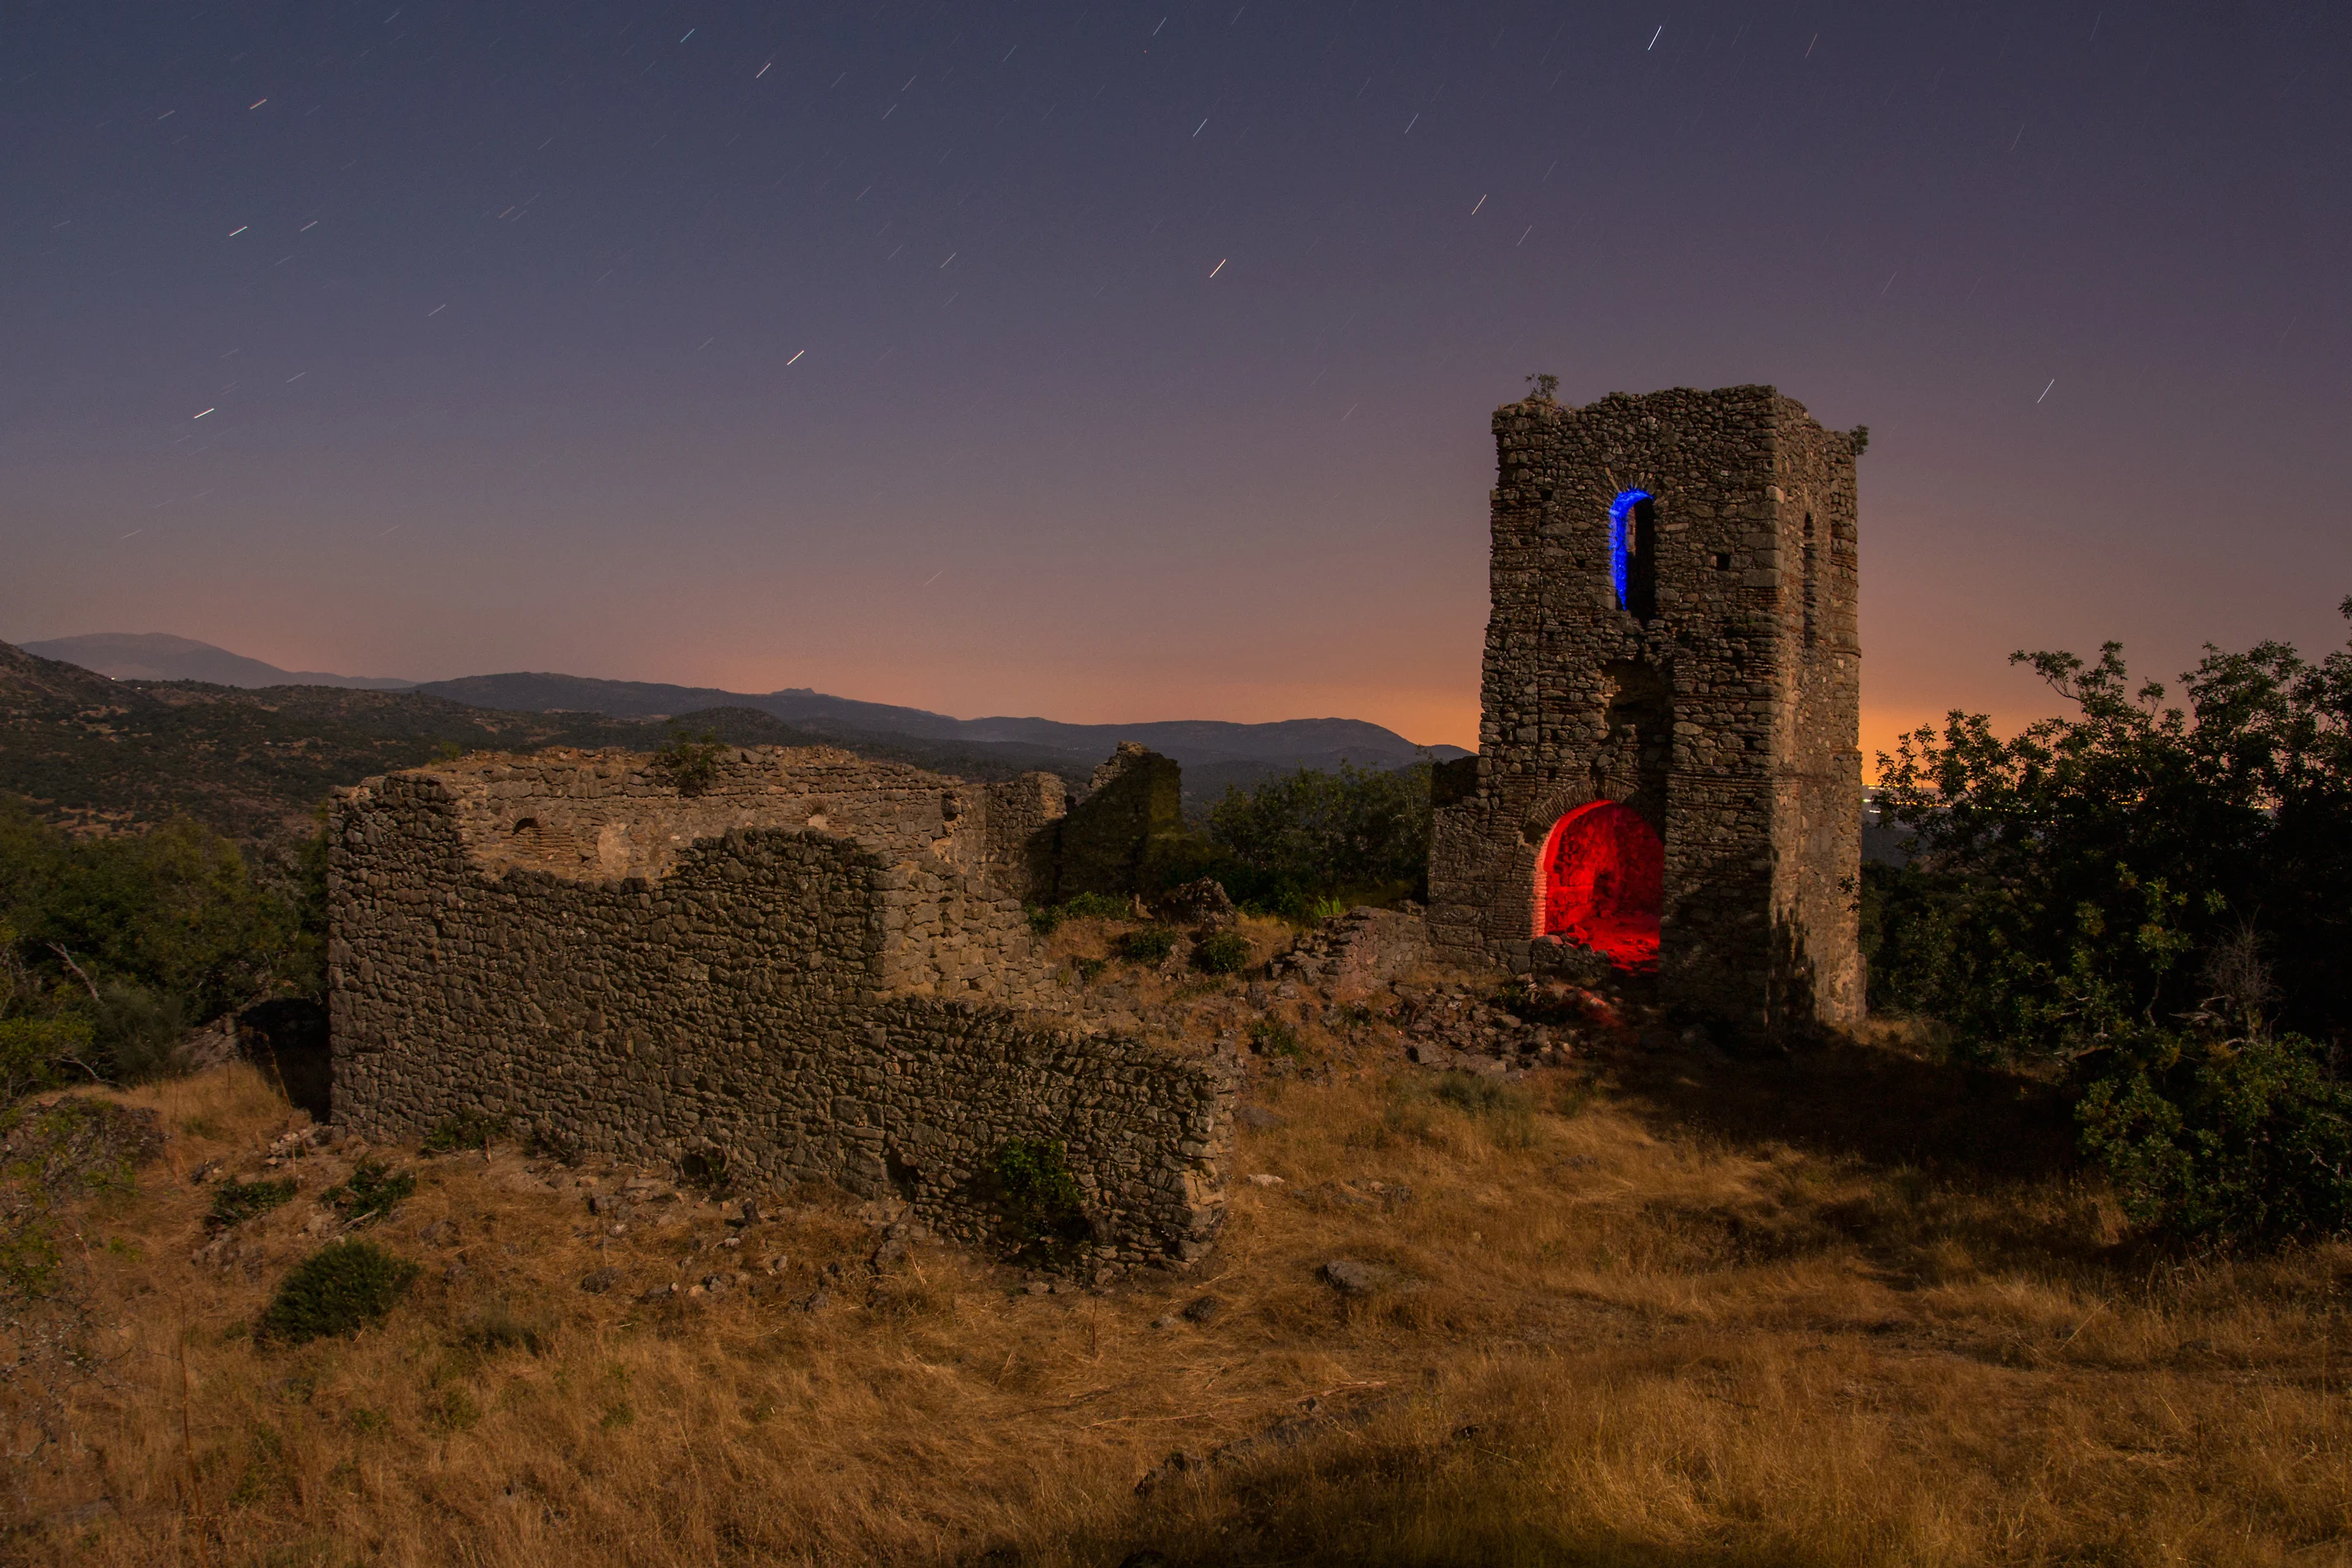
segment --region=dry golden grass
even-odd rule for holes
[[[973,1252],[933,1245],[876,1274],[874,1232],[842,1201],[814,1194],[753,1231],[740,1254],[786,1257],[772,1290],[639,1304],[645,1287],[729,1267],[716,1206],[611,1237],[556,1167],[503,1150],[419,1161],[420,1191],[373,1234],[427,1271],[383,1330],[293,1349],[257,1349],[245,1331],[285,1268],[314,1247],[312,1198],[345,1162],[311,1155],[297,1202],[246,1225],[227,1262],[194,1262],[207,1192],[186,1174],[216,1156],[248,1173],[289,1112],[253,1072],[237,1068],[122,1097],[158,1109],[173,1137],[134,1195],[98,1200],[80,1214],[74,1265],[96,1326],[55,1442],[16,1421],[0,1559],[63,1563],[673,1564],[875,1562],[1113,1564],[1146,1547],[1173,1562],[1738,1563],[2352,1563],[2352,1419],[2345,1402],[2347,1247],[2257,1263],[2184,1263],[2131,1250],[2098,1193],[2034,1157],[2035,1124],[2000,1085],[1951,1080],[1881,1052],[1789,1066],[1640,1058],[1604,1075],[1540,1074],[1481,1108],[1402,1068],[1263,1088],[1286,1125],[1242,1134],[1240,1180],[1223,1244],[1199,1275],[1043,1295]],[[1310,1395],[1350,1420],[1134,1491],[1160,1460],[1264,1433]],[[1334,1257],[1387,1267],[1390,1286],[1342,1299],[1315,1271]],[[1958,1098],[1948,1129],[1906,1130],[1909,1096]],[[1206,1322],[1152,1323],[1205,1294],[1223,1304]],[[589,1295],[578,1281],[610,1263],[625,1285]],[[837,1263],[828,1306],[796,1308]]]

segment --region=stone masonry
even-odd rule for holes
[[[368,781],[336,800],[330,837],[330,982],[335,1116],[369,1137],[412,1140],[464,1113],[498,1115],[584,1152],[646,1163],[719,1165],[750,1185],[828,1180],[866,1196],[900,1195],[941,1229],[978,1237],[992,1223],[985,1172],[1010,1139],[1060,1140],[1087,1197],[1098,1264],[1196,1258],[1221,1226],[1234,1088],[1228,1064],[1085,1025],[1033,949],[1022,906],[1064,802],[1061,781],[1041,774],[983,786],[823,748],[730,752],[696,794],[682,793],[649,758],[614,752],[479,756]]]
[[[1655,957],[1661,994],[1680,1011],[1748,1037],[1776,1037],[1858,1023],[1864,1005],[1855,908],[1861,825],[1856,496],[1853,444],[1769,386],[1613,395],[1574,408],[1538,395],[1496,410],[1499,481],[1491,497],[1491,612],[1484,658],[1480,749],[1474,773],[1440,789],[1431,857],[1432,939],[1440,957],[1532,970],[1593,961],[1543,937],[1539,858],[1557,823],[1592,801],[1622,802],[1664,840]],[[1626,590],[1618,586],[1612,507],[1643,496]]]

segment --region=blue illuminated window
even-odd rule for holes
[[[1656,547],[1653,496],[1644,490],[1630,489],[1618,494],[1611,505],[1611,546],[1612,580],[1619,606],[1646,620],[1654,614],[1655,588],[1654,552]]]

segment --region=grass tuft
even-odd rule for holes
[[[224,1230],[290,1202],[298,1187],[293,1178],[245,1182],[231,1176],[224,1178],[215,1189],[212,1205],[205,1217],[205,1229],[214,1232]]]
[[[329,1244],[290,1270],[260,1318],[257,1337],[269,1342],[298,1344],[320,1338],[350,1334],[382,1322],[422,1270],[417,1264],[394,1256],[369,1240],[344,1240]]]
[[[360,1160],[344,1182],[328,1189],[321,1197],[341,1210],[346,1222],[353,1225],[389,1214],[394,1207],[415,1194],[416,1183],[413,1173],[394,1171],[382,1162],[370,1157]]]

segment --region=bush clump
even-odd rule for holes
[[[1084,1212],[1084,1193],[1068,1165],[1061,1141],[1013,1139],[1000,1146],[989,1167],[1003,1232],[1016,1254],[1052,1262],[1063,1259],[1091,1228]]]
[[[360,1160],[346,1181],[327,1190],[321,1198],[341,1211],[347,1223],[354,1224],[386,1214],[415,1193],[416,1180],[412,1173],[393,1171],[383,1163],[371,1158]]]
[[[1250,1048],[1256,1054],[1283,1058],[1298,1058],[1306,1055],[1304,1043],[1294,1026],[1281,1019],[1268,1018],[1260,1021],[1253,1027]]]
[[[719,760],[730,750],[714,731],[706,730],[693,734],[674,728],[667,744],[655,753],[648,771],[689,798],[706,793],[716,781]]]
[[[2133,1217],[2183,1240],[2269,1243],[2352,1231],[2352,1091],[2331,1048],[2352,1026],[2352,647],[2312,663],[2281,642],[2234,654],[2213,649],[2183,679],[2186,704],[2168,707],[2162,684],[2134,683],[2116,643],[2091,662],[2064,652],[2019,653],[2075,710],[2002,739],[1986,716],[1953,713],[1940,732],[1924,726],[1880,759],[1882,816],[1910,834],[1906,866],[1870,868],[1858,889],[1873,1006],[1915,1010],[1942,1025],[1958,1054],[2063,1070],[2084,1089],[2077,1111],[2084,1152],[2100,1162]]]
[[[287,1204],[293,1196],[298,1184],[291,1177],[247,1183],[232,1176],[225,1179],[215,1190],[214,1200],[205,1220],[205,1229],[216,1233]]]
[[[2321,1238],[2352,1230],[2352,1087],[2329,1075],[2326,1049],[2299,1036],[2226,1041],[2162,1039],[2126,1053],[2097,1072],[2077,1109],[2086,1151],[2105,1165],[2129,1217],[2176,1235],[2212,1243]]]
[[[172,1071],[173,1048],[188,1027],[269,997],[313,994],[322,981],[324,871],[323,839],[312,839],[299,851],[249,859],[235,843],[190,820],[177,819],[139,833],[78,840],[42,820],[18,797],[0,794],[0,1088],[43,1087],[65,1077],[129,1083]]]
[[[1202,938],[1194,949],[1193,960],[1197,966],[1208,973],[1224,975],[1239,973],[1249,966],[1252,955],[1249,942],[1236,931],[1219,931]]]
[[[1165,961],[1173,951],[1177,937],[1176,931],[1167,926],[1152,925],[1124,933],[1118,941],[1118,949],[1121,957],[1130,962],[1145,964],[1155,964]]]
[[[363,1239],[331,1242],[288,1273],[257,1325],[257,1338],[268,1342],[295,1344],[323,1337],[349,1334],[382,1322],[422,1270],[419,1266]]]
[[[419,1147],[425,1154],[439,1154],[468,1148],[487,1148],[491,1142],[508,1135],[507,1120],[475,1112],[466,1112],[444,1120],[428,1131]]]
[[[1209,812],[1208,831],[1213,863],[1202,868],[1216,875],[1241,905],[1296,921],[1318,921],[1360,903],[1391,903],[1401,898],[1424,896],[1431,818],[1431,766],[1424,763],[1397,771],[1366,770],[1343,763],[1337,771],[1301,769],[1266,780],[1251,792],[1231,787]]]
[[[1058,904],[1032,908],[1027,914],[1033,932],[1046,937],[1068,921],[1089,919],[1118,921],[1132,919],[1135,912],[1130,900],[1107,894],[1089,892],[1076,895]]]

